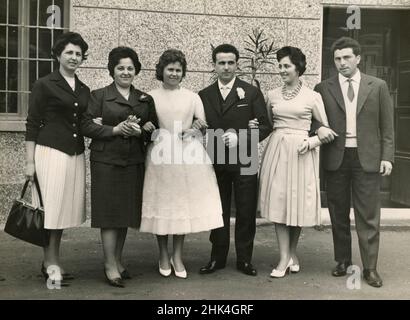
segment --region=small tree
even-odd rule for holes
[[[263,37],[264,30],[262,29],[256,28],[252,30],[252,34],[248,34],[247,36],[250,40],[245,40],[245,44],[248,46],[243,49],[247,52],[240,56],[240,60],[244,60],[244,63],[240,63],[240,66],[238,66],[238,72],[237,76],[240,78],[246,77],[248,72],[250,75],[250,80],[251,84],[256,85],[260,88],[260,82],[256,78],[257,72],[261,69],[263,65],[268,65],[266,64],[274,65],[273,61],[276,57],[276,52],[279,48],[274,48],[274,40],[271,40],[270,44],[267,43],[268,39]],[[216,81],[217,75],[214,69],[211,72],[211,82]],[[210,44],[212,52],[215,49],[214,45]]]

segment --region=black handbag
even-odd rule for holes
[[[17,238],[32,244],[43,247],[47,246],[49,243],[49,231],[44,228],[44,212],[42,198],[37,178],[35,175],[34,180],[35,184],[31,187],[36,187],[39,197],[40,203],[40,207],[36,208],[23,199],[30,180],[25,182],[20,198],[15,200],[9,213],[4,230],[7,233]]]

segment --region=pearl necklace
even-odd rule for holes
[[[290,100],[296,97],[299,93],[302,87],[302,83],[299,79],[299,81],[298,85],[294,89],[290,91],[286,89],[286,83],[282,88],[282,96],[284,100]]]

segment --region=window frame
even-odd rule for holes
[[[9,26],[18,28],[18,57],[8,57],[7,45],[6,48],[6,56],[0,58],[4,59],[17,61],[18,78],[17,91],[8,89],[7,78],[6,81],[6,89],[1,92],[6,92],[17,93],[17,113],[0,113],[0,132],[4,131],[13,132],[26,132],[25,124],[28,110],[30,89],[30,61],[50,61],[51,65],[51,70],[53,70],[52,58],[38,58],[39,37],[38,36],[41,29],[59,30],[68,31],[71,29],[71,24],[72,0],[64,0],[63,15],[64,26],[51,28],[44,26],[39,26],[39,14],[37,6],[37,25],[30,25],[30,3],[26,0],[8,0],[11,1],[18,1],[18,24],[9,24],[8,20],[0,26]],[[30,57],[29,47],[30,43],[30,29],[36,29],[36,57]],[[9,43],[8,32],[6,32],[6,43]],[[37,66],[36,79],[38,75],[38,68]],[[51,35],[51,41],[53,44],[53,38]],[[7,9],[7,17],[8,15],[8,6]]]

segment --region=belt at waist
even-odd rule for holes
[[[273,130],[274,134],[275,132],[285,134],[291,134],[295,135],[308,136],[308,131],[302,129],[286,128],[274,128],[274,132]]]

